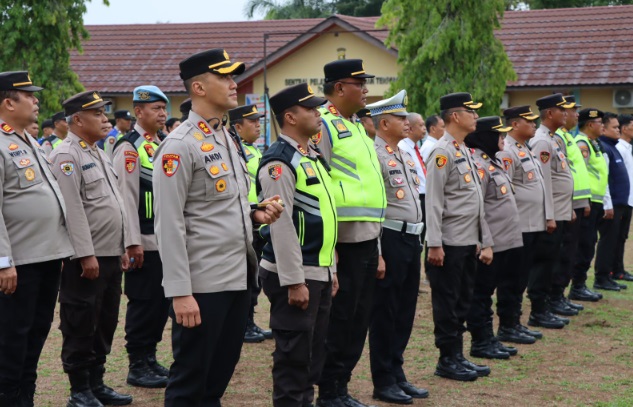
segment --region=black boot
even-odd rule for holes
[[[509,353],[500,351],[493,343],[492,324],[490,324],[490,329],[486,328],[475,329],[471,330],[472,339],[471,344],[470,356],[489,359],[509,359]]]
[[[132,403],[133,397],[130,395],[121,394],[104,384],[103,378],[105,371],[105,367],[102,365],[98,365],[90,369],[90,388],[94,396],[104,405],[113,405],[117,406],[124,405],[128,405]]]
[[[502,343],[495,337],[493,339],[493,344],[499,351],[508,353],[510,356],[514,356],[518,354],[518,352],[517,348],[510,346],[506,346]]]
[[[147,363],[150,368],[156,375],[164,377],[168,377],[169,375],[169,369],[168,369],[157,362],[156,355],[155,351],[152,352],[148,353],[146,360],[147,360]]]
[[[568,316],[575,316],[580,312],[576,309],[569,306],[565,300],[563,294],[559,294],[552,298],[550,302],[550,308],[551,312],[557,315]]]
[[[455,357],[455,352],[452,345],[446,345],[441,347],[440,348],[440,357],[436,366],[435,375],[441,377],[453,380],[462,381],[473,381],[477,380],[478,376],[476,372],[463,366]]]
[[[584,283],[582,284],[572,285],[571,289],[570,287],[569,298],[571,300],[581,301],[596,302],[603,298],[602,294],[594,292],[588,289]]]
[[[249,318],[246,329],[244,337],[244,343],[257,343],[262,342],[266,339],[264,335],[259,332],[252,318]],[[272,336],[272,331],[271,334]]]
[[[95,397],[90,388],[90,376],[88,370],[82,370],[69,373],[68,374],[71,387],[71,394],[66,407],[103,407],[103,404]]]
[[[621,291],[621,285],[617,284],[610,276],[608,277],[600,276],[595,279],[593,287],[595,289],[605,290],[612,291]]]
[[[343,406],[350,407],[372,407],[374,406],[369,406],[356,399],[349,394],[347,385],[346,383],[342,384],[342,382],[337,382],[337,394],[339,399]]]
[[[129,353],[129,370],[126,382],[130,385],[138,387],[149,388],[166,388],[168,380],[167,377],[158,375],[148,364],[146,353]]]
[[[563,300],[565,301],[568,306],[579,311],[583,311],[585,309],[583,305],[572,302],[568,297],[564,297],[563,295]]]
[[[319,386],[319,392],[316,404],[317,407],[346,407],[341,400],[338,393],[339,389],[336,382],[320,383]]]
[[[532,344],[536,342],[536,338],[525,334],[526,333],[521,332],[513,326],[499,326],[497,337],[499,341],[514,343],[523,344]]]

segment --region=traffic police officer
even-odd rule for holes
[[[61,280],[60,295],[60,327],[63,336],[62,357],[64,371],[68,374],[71,386],[71,395],[67,406],[97,406],[101,403],[121,405],[130,404],[133,397],[117,393],[103,383],[106,357],[110,352],[118,320],[121,291],[122,269],[126,270],[129,264],[125,249],[128,240],[124,204],[117,183],[117,176],[108,158],[94,143],[103,137],[106,120],[103,107],[112,102],[103,100],[98,92],[89,91],[76,94],[63,102],[64,111],[70,122],[70,131],[62,143],[51,153],[52,171],[57,179],[69,212],[68,227],[75,254],[70,261],[65,262]]]
[[[49,156],[53,149],[59,146],[68,134],[68,124],[65,117],[64,112],[59,112],[54,114],[50,120],[52,121],[53,125],[53,133],[46,137],[42,142],[42,146],[45,151],[47,156]]]
[[[512,128],[505,137],[503,151],[497,152],[497,158],[501,161],[511,180],[515,191],[515,200],[518,208],[523,247],[515,267],[507,271],[516,274],[498,285],[497,298],[510,298],[508,305],[498,301],[497,310],[499,318],[498,340],[512,343],[531,344],[543,336],[541,332],[529,329],[520,322],[523,297],[528,284],[530,272],[534,259],[540,251],[549,249],[539,244],[547,230],[551,232],[555,227],[553,209],[545,198],[546,192],[540,165],[528,146],[529,140],[534,137],[538,116],[532,112],[529,104],[503,110],[507,126]]]
[[[230,110],[229,115],[230,127],[229,132],[235,136],[240,142],[244,157],[251,181],[248,199],[251,204],[258,204],[256,189],[256,175],[262,155],[258,147],[252,144],[260,137],[260,118],[264,116],[257,109],[256,105],[245,105]],[[264,330],[255,324],[254,319],[254,309],[258,302],[257,299],[261,290],[260,284],[251,286],[251,306],[249,312],[249,317],[244,338],[244,342],[249,343],[261,342],[265,339],[272,339],[272,331],[268,330]],[[253,246],[258,259],[261,259],[261,253],[264,242],[261,238],[260,234],[253,232]]]
[[[228,53],[222,49],[212,49],[194,55],[180,62],[180,75],[192,100],[192,110],[186,120],[161,143],[156,153],[153,179],[156,213],[155,224],[159,250],[163,263],[163,285],[166,297],[171,298],[173,362],[165,395],[165,406],[218,406],[231,377],[240,355],[250,302],[249,284],[256,284],[257,259],[252,247],[252,221],[268,224],[277,218],[282,209],[278,203],[269,203],[264,210],[251,211],[247,198],[250,180],[247,169],[235,145],[222,125],[222,118],[228,110],[237,106],[237,86],[231,76],[244,72],[244,63],[230,61]]]
[[[422,214],[418,191],[420,181],[413,157],[403,149],[399,148],[399,142],[406,138],[409,128],[406,91],[402,90],[393,97],[368,105],[377,132],[374,145],[378,158],[386,192],[387,205],[381,240],[381,249],[386,268],[385,277],[376,281],[369,333],[370,361],[374,388],[373,397],[379,400],[400,404],[412,404],[412,398],[428,398],[428,391],[414,386],[407,379],[403,369],[404,355],[413,327],[420,283],[421,249],[420,235],[423,229]]]
[[[119,110],[114,112],[115,123],[115,127],[107,134],[105,138],[98,143],[99,147],[103,148],[109,158],[112,158],[113,148],[116,142],[131,130],[132,116],[130,112],[126,110]]]
[[[126,223],[130,233],[129,250],[131,269],[125,275],[125,293],[128,298],[125,327],[126,337],[126,347],[129,358],[129,372],[127,378],[127,383],[134,386],[152,388],[165,387],[167,383],[168,370],[156,362],[156,346],[162,340],[163,332],[168,316],[169,302],[165,297],[162,285],[162,264],[159,253],[154,227],[154,201],[152,175],[155,152],[161,142],[158,133],[166,121],[166,107],[169,101],[163,92],[157,86],[147,85],[135,88],[133,94],[134,111],[137,121],[132,131],[120,139],[114,146],[113,164],[118,176],[119,186],[125,205],[127,218]]]
[[[354,114],[366,105],[366,79],[375,77],[367,74],[360,59],[347,59],[331,62],[324,66],[325,79],[324,93],[329,102],[320,108],[322,123],[321,130],[312,140],[329,164],[335,189],[339,227],[337,248],[338,260],[337,269],[341,290],[333,300],[327,342],[327,358],[319,384],[319,406],[339,405],[341,400],[349,406],[364,406],[348,394],[347,386],[353,370],[362,354],[367,333],[377,270],[384,274],[384,262],[379,268],[378,243],[386,206],[385,194],[382,176],[373,143]]]
[[[66,212],[65,203],[42,148],[24,133],[25,127],[38,119],[38,100],[33,93],[43,89],[33,84],[26,71],[0,73],[0,170],[2,215],[0,219],[0,344],[0,406],[32,406],[36,385],[38,360],[51,326],[59,284],[62,259],[74,254],[69,238],[65,218]]]
[[[278,222],[261,230],[266,241],[260,271],[264,291],[271,303],[271,324],[275,341],[273,356],[273,406],[311,406],[314,398],[314,386],[321,373],[325,356],[325,342],[332,296],[338,288],[334,255],[337,232],[337,219],[333,185],[330,176],[314,151],[308,147],[310,138],[319,131],[321,125],[320,114],[316,108],[327,101],[315,96],[310,86],[304,83],[283,90],[270,98],[270,104],[281,129],[279,140],[272,145],[263,156],[257,176],[257,190],[261,196],[278,195],[287,207]]]
[[[500,160],[495,157],[503,141],[502,134],[513,128],[506,127],[499,116],[478,118],[476,130],[465,138],[465,144],[469,148],[484,194],[484,206],[485,218],[493,238],[494,259],[490,265],[478,261],[473,294],[473,299],[467,319],[467,326],[472,338],[471,356],[492,359],[508,359],[511,354],[516,354],[516,349],[503,346],[494,338],[493,325],[492,295],[497,287],[511,284],[516,277],[514,263],[520,254],[523,243],[520,228],[519,214],[516,203],[511,179],[507,174]],[[497,292],[497,307],[502,310],[509,309],[513,299],[511,293],[507,290]]]
[[[481,244],[480,260],[489,265],[493,259],[491,235],[484,217],[483,196],[475,165],[463,144],[465,137],[476,129],[477,111],[483,104],[473,102],[470,93],[460,92],[440,97],[441,116],[446,125],[445,133],[434,146],[429,156],[426,190],[428,264],[425,271],[431,286],[435,342],[440,351],[440,357],[435,371],[436,375],[454,380],[471,381],[491,373],[487,366],[476,365],[463,357],[463,334],[466,329],[464,325],[471,302],[477,261],[477,247]]]

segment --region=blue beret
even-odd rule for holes
[[[167,97],[158,87],[151,85],[143,85],[135,88],[133,92],[133,102],[138,103],[150,103],[160,101],[169,102]]]

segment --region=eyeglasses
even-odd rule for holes
[[[337,81],[340,83],[353,85],[357,86],[361,89],[367,89],[367,86],[365,82],[355,82]]]
[[[455,110],[452,112],[466,112],[472,114],[474,116],[476,115],[476,111],[474,110],[461,109],[459,110]]]

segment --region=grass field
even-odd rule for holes
[[[433,375],[438,353],[433,344],[430,292],[429,286],[422,283],[414,331],[405,356],[405,366],[410,382],[430,390],[430,397],[425,400],[415,400],[414,405],[437,406],[604,406],[633,407],[633,286],[619,293],[605,292],[605,298],[598,303],[585,303],[586,309],[563,330],[544,330],[545,338],[533,345],[517,345],[520,353],[508,361],[486,361],[492,368],[491,376],[469,383],[459,383],[439,378]],[[223,401],[223,406],[271,406],[271,376],[273,340],[258,344],[245,344],[235,373]],[[69,391],[67,377],[63,374],[60,361],[61,337],[56,319],[40,361],[36,406],[65,406]],[[125,302],[123,298],[119,324],[112,353],[108,359],[106,382],[116,390],[134,395],[134,406],[162,406],[163,390],[137,389],[124,384],[127,373],[127,355],[124,348],[123,329]],[[368,347],[350,383],[351,393],[364,402],[371,402],[372,386],[369,370]],[[170,320],[159,348],[159,359],[168,366],[170,362]],[[256,318],[260,326],[267,326],[267,301],[263,293]],[[633,265],[633,255],[627,254],[627,265]],[[481,359],[470,358],[476,362],[486,363]],[[466,336],[466,352],[470,341]],[[373,403],[383,406],[387,403]]]

